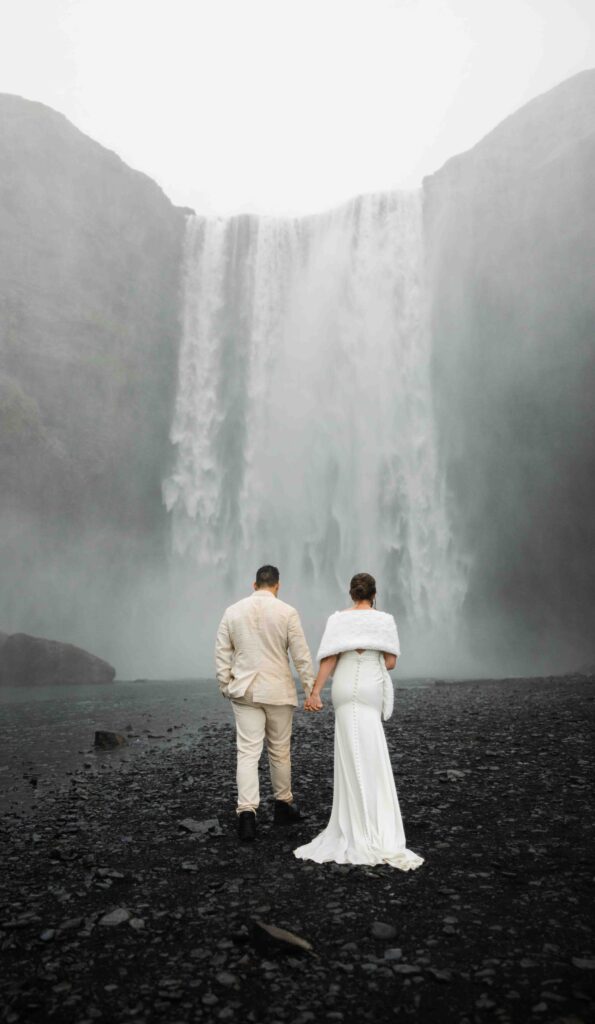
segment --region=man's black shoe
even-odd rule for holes
[[[242,811],[238,816],[238,832],[240,841],[251,842],[255,840],[256,832],[256,814],[252,811]]]
[[[274,811],[274,825],[286,826],[305,821],[305,817],[300,812],[296,804],[280,800],[275,800]]]

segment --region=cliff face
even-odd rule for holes
[[[160,488],[168,453],[168,432],[175,389],[178,342],[178,292],[185,213],[174,207],[153,180],[132,169],[47,106],[5,94],[0,97],[0,480],[0,561],[3,566],[3,595],[0,601],[0,626],[81,639],[80,618],[94,619],[93,603],[81,614],[79,597],[101,591],[108,599],[139,558],[145,563],[162,553],[164,524]],[[61,596],[61,615],[49,606],[58,590]],[[82,630],[84,640],[93,644],[93,629]]]
[[[153,665],[159,652],[187,642],[194,653],[194,638],[164,626],[167,518],[161,501],[161,482],[170,467],[170,430],[178,365],[180,268],[185,216],[147,176],[133,170],[49,108],[11,95],[0,98],[0,629],[55,637],[84,647],[115,664],[119,674],[137,674],[138,654],[146,647]],[[595,661],[593,622],[595,610],[595,471],[595,72],[584,72],[524,107],[468,152],[453,159],[423,184],[433,340],[432,372],[439,441],[447,474],[459,548],[470,558],[469,588],[464,613],[466,640],[474,653],[473,672],[487,674],[554,672]],[[182,594],[192,624],[200,606]]]
[[[424,182],[428,269],[432,302],[433,376],[439,432],[461,543],[473,560],[464,618],[479,667],[514,672],[564,669],[594,658],[595,576],[592,569],[595,550],[595,264],[595,71],[581,73],[523,107],[467,153],[455,158]]]
[[[0,634],[0,686],[38,686],[72,684],[102,684],[114,682],[115,669],[103,660],[73,645],[21,634],[8,635]]]

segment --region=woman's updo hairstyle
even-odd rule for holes
[[[350,585],[350,596],[354,602],[370,601],[373,605],[376,593],[376,582],[373,576],[367,573],[358,573],[352,577]]]

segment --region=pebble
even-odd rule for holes
[[[200,821],[190,818],[186,818],[179,822],[180,827],[194,834],[200,835],[209,833],[216,834],[221,834],[219,820],[216,818]]]
[[[124,908],[118,908],[100,917],[98,924],[104,926],[116,926],[129,921],[131,916],[128,910]]]
[[[392,925],[379,921],[374,921],[370,928],[370,932],[373,937],[378,939],[387,940],[394,938],[397,934],[397,929]]]
[[[232,987],[238,984],[238,980],[237,976],[227,972],[221,972],[216,975],[216,979],[218,983],[226,987]]]

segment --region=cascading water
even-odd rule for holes
[[[325,214],[297,220],[244,215],[226,219],[189,216],[185,244],[182,340],[177,398],[171,435],[176,461],[163,486],[164,502],[171,513],[173,554],[178,566],[207,598],[215,620],[225,604],[247,594],[257,565],[270,562],[280,566],[283,597],[298,607],[315,645],[327,613],[348,604],[347,586],[352,573],[366,570],[377,576],[380,606],[395,612],[403,636],[428,650],[428,636],[452,637],[465,591],[465,563],[455,549],[449,523],[444,481],[438,466],[429,373],[430,343],[425,314],[421,191],[364,196]],[[410,668],[425,665],[403,644]]]

